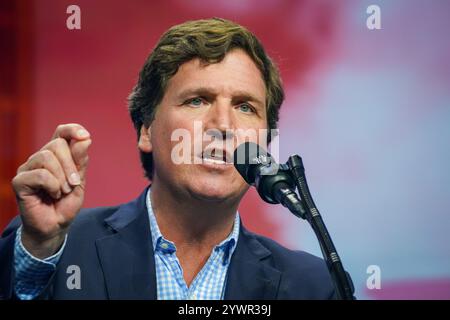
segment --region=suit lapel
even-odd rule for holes
[[[96,241],[96,245],[98,254],[105,279],[108,297],[111,299],[156,299],[156,279],[155,264],[149,223],[145,201],[147,192],[147,188],[140,197],[134,201],[122,206],[112,215],[104,221],[112,231],[112,235],[107,236]]]
[[[104,221],[111,230],[113,234],[96,240],[96,245],[101,267],[105,278],[107,292],[109,299],[149,299],[153,300],[157,298],[155,263],[146,203],[147,188],[138,199],[122,206],[111,216]],[[229,266],[225,295],[225,299],[235,300],[252,299],[276,299],[281,276],[281,272],[270,265],[271,252],[265,247],[250,233],[241,224],[241,228],[237,245]]]
[[[275,299],[277,295],[281,276],[281,272],[270,265],[270,260],[271,252],[265,247],[253,236],[241,226],[241,231],[239,235],[238,244],[231,260],[228,272],[227,282],[225,294],[225,299],[230,300],[238,300],[249,299],[254,300]]]

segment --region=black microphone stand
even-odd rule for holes
[[[345,300],[355,300],[354,293],[354,287],[350,275],[344,269],[343,265],[326,227],[322,218],[312,199],[306,180],[305,171],[301,157],[297,155],[294,155],[289,158],[287,163],[291,174],[295,181],[300,197],[301,203],[303,208],[302,212],[293,212],[296,216],[304,218],[308,221],[315,233],[320,245],[324,259],[325,260],[336,289],[338,299]]]

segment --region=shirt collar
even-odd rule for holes
[[[153,248],[154,252],[160,251],[164,253],[172,253],[176,251],[176,248],[174,243],[164,238],[161,232],[157,223],[156,218],[153,211],[151,201],[151,188],[148,188],[146,199],[146,204],[149,217]],[[228,263],[236,247],[239,235],[240,223],[240,217],[237,211],[236,214],[232,231],[227,238],[213,248],[214,251],[223,251],[224,253],[223,263],[226,264]]]

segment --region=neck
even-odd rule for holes
[[[165,238],[175,243],[177,247],[192,246],[209,250],[216,245],[228,237],[232,230],[239,201],[235,200],[234,202],[226,201],[217,202],[201,200],[197,199],[191,195],[166,188],[163,184],[156,180],[152,182],[151,195],[152,208],[159,226],[161,232]]]

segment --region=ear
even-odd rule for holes
[[[145,153],[150,153],[152,152],[151,133],[151,127],[150,125],[147,129],[144,124],[143,126],[142,124],[140,131],[140,135],[138,143],[138,149],[141,151]]]

